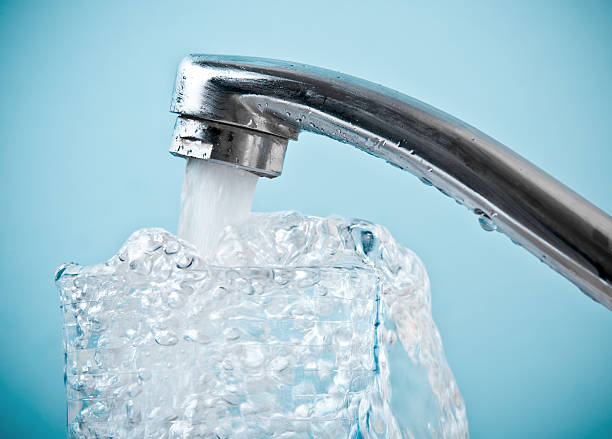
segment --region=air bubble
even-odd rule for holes
[[[234,327],[231,327],[224,330],[223,334],[226,340],[231,341],[238,339],[240,337],[241,333],[239,329]]]
[[[172,346],[178,344],[178,337],[172,332],[167,329],[158,329],[153,331],[155,339],[154,339],[157,344],[164,346]]]

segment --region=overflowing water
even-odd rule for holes
[[[309,217],[294,212],[248,214],[256,178],[242,173],[242,182],[229,181],[238,170],[194,161],[188,163],[179,231],[181,238],[161,229],[137,230],[108,262],[88,267],[68,264],[59,268],[56,278],[64,317],[69,436],[79,438],[377,438],[468,437],[464,403],[445,359],[439,334],[431,316],[429,282],[424,267],[414,254],[397,243],[383,227],[359,220]]]

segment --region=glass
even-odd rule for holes
[[[353,228],[350,233],[357,239],[352,258],[330,266],[258,267],[221,267],[202,264],[189,247],[169,233],[156,229],[137,232],[110,262],[86,268],[72,264],[59,267],[57,278],[63,312],[69,437],[269,437],[348,438],[455,437],[468,436],[464,405],[443,355],[440,339],[430,314],[428,279],[420,261],[410,252],[400,247],[380,245],[379,233]],[[396,262],[384,265],[371,262],[377,259]]]

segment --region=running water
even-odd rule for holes
[[[178,228],[178,236],[193,244],[199,251],[202,257],[209,259],[214,256],[223,229],[227,226],[239,224],[247,219],[251,211],[253,197],[258,178],[256,175],[241,169],[200,159],[187,159],[184,183],[181,198],[181,209]]]
[[[248,438],[361,439],[466,438],[468,434],[465,406],[443,352],[440,337],[431,315],[429,280],[419,257],[397,243],[383,227],[360,220],[309,217],[293,212],[248,214],[257,177],[236,169],[199,160],[188,161],[179,231],[183,239],[161,229],[137,230],[108,262],[87,267],[67,263],[56,274],[64,318],[65,368],[68,405],[68,435],[74,438]]]

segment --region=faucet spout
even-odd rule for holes
[[[501,231],[575,284],[592,298],[612,310],[612,218],[604,212],[502,144],[471,126],[439,110],[408,96],[376,84],[343,74],[307,65],[259,58],[207,55],[192,55],[185,58],[179,67],[170,111],[179,114],[171,151],[175,155],[208,159],[244,168],[261,176],[274,177],[280,175],[288,140],[296,140],[300,131],[310,131],[347,143],[410,172],[473,211],[485,229]]]

